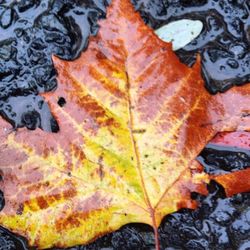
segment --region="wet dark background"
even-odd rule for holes
[[[56,71],[53,65],[51,57],[52,54],[64,59],[72,60],[78,57],[82,51],[86,49],[88,44],[88,37],[97,33],[98,30],[97,19],[105,17],[107,2],[106,0],[81,0],[76,1],[64,0],[20,0],[10,1],[0,0],[0,114],[12,124],[14,128],[25,127],[32,129],[39,127],[47,131],[57,132],[59,128],[55,120],[50,113],[48,106],[38,94],[54,90],[57,86],[56,77]]]
[[[25,127],[29,129],[41,128],[47,131],[56,132],[60,129],[51,114],[48,106],[38,94],[54,90],[57,86],[56,73],[50,55],[54,54],[66,60],[72,60],[78,57],[81,52],[87,48],[89,35],[95,35],[98,31],[97,21],[101,18],[105,18],[106,7],[110,1],[102,0],[29,0],[10,1],[0,0],[0,115],[9,121],[14,128]],[[191,43],[176,53],[184,63],[190,65],[194,63],[198,51],[202,57],[202,71],[207,90],[212,94],[225,91],[234,85],[241,85],[250,81],[250,0],[132,0],[135,7],[149,26],[157,28],[171,21],[186,18],[201,20],[204,25],[201,35]],[[162,249],[210,249],[227,250],[236,249],[245,250],[250,249],[250,193],[238,194],[231,198],[226,198],[223,188],[213,181],[208,187],[210,193],[206,198],[194,193],[192,198],[198,200],[200,204],[199,208],[194,211],[185,209],[167,216],[162,223],[159,230]],[[77,246],[69,250],[91,250],[108,249],[127,250],[154,249],[154,236],[150,227],[140,224],[130,224],[115,232],[101,238],[87,246]],[[198,159],[205,167],[206,172],[214,174],[234,171],[250,167],[250,151],[246,150],[216,146],[209,144],[202,152]],[[28,249],[25,239],[15,235],[0,227],[0,250]],[[0,208],[4,207],[4,195],[0,190]],[[67,105],[67,100],[58,99],[58,105]]]

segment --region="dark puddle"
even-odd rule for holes
[[[213,175],[225,174],[236,171],[245,169],[249,167],[250,167],[250,150],[245,150],[241,148],[229,147],[225,147],[212,144],[208,144],[197,158],[198,161],[205,167],[205,171],[210,174]]]
[[[71,1],[69,0],[26,0],[6,1],[0,0],[0,105],[0,115],[10,122],[14,128],[25,127],[32,129],[39,127],[47,131],[56,132],[58,126],[51,115],[47,104],[41,104],[44,100],[36,95],[40,93],[51,91],[57,88],[56,75],[56,71],[53,65],[51,57],[53,54],[63,59],[72,60],[78,57],[82,51],[87,48],[89,35],[97,35],[99,27],[96,22],[101,18],[104,18],[108,1],[84,0]]]
[[[20,250],[27,249],[27,243],[25,239],[19,236],[15,235],[9,231],[1,227],[0,228],[0,250]]]

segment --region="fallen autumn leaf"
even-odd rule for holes
[[[190,198],[190,191],[206,192],[205,185],[211,177],[203,173],[195,158],[204,147],[218,132],[250,129],[250,85],[232,89],[224,94],[211,96],[205,89],[201,76],[199,61],[192,69],[182,64],[171,50],[171,45],[163,42],[144,23],[127,0],[113,0],[105,20],[100,23],[101,27],[98,36],[91,39],[88,50],[82,54],[80,58],[72,62],[67,62],[54,58],[54,62],[59,74],[58,80],[59,86],[55,93],[42,95],[48,102],[61,128],[58,133],[47,133],[41,130],[31,131],[24,129],[9,133],[10,125],[1,118],[0,123],[0,169],[3,180],[0,185],[5,194],[6,205],[0,213],[0,224],[5,227],[28,238],[30,246],[36,246],[41,249],[54,246],[65,247],[86,243],[105,233],[113,231],[130,222],[147,223],[155,229],[156,248],[159,249],[157,229],[163,217],[183,207],[195,208],[196,204]],[[242,177],[242,173],[237,172],[217,178],[229,191]],[[248,191],[250,186],[248,181],[237,192]],[[67,101],[62,108],[57,103],[61,96]]]

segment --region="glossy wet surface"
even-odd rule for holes
[[[205,168],[207,173],[212,174],[225,174],[236,171],[245,169],[249,167],[250,165],[250,151],[242,149],[226,147],[216,145],[212,144],[208,144],[197,159]]]
[[[14,250],[21,249],[19,250],[26,249],[26,243],[25,239],[22,238],[18,236],[12,234],[7,230],[3,228],[1,228],[0,231],[0,250]]]
[[[54,90],[57,86],[56,77],[56,71],[52,63],[52,54],[68,60],[72,60],[78,57],[82,51],[87,48],[89,36],[97,34],[98,28],[97,21],[105,16],[107,2],[91,0],[85,1],[53,0],[54,1],[40,0],[33,0],[9,1],[1,0],[0,3],[0,104],[0,114],[5,118],[16,128],[25,126],[30,129],[34,129],[38,127],[45,129],[43,130],[57,132],[55,121],[49,122],[53,120],[48,107],[44,103],[42,98],[38,98],[37,94]]]

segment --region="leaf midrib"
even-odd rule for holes
[[[128,108],[128,115],[129,113],[128,122],[128,127],[131,139],[131,141],[136,159],[136,166],[139,174],[145,202],[148,208],[148,213],[149,213],[152,220],[152,226],[154,230],[155,238],[155,246],[157,250],[159,250],[159,246],[160,246],[159,242],[158,229],[155,216],[155,211],[151,204],[144,181],[143,175],[142,172],[142,168],[140,159],[140,155],[138,149],[136,139],[133,132],[134,128],[133,116],[132,107],[132,99],[130,90],[131,90],[130,80],[129,75],[127,69],[125,70],[126,74],[126,87],[128,95],[127,94]]]

